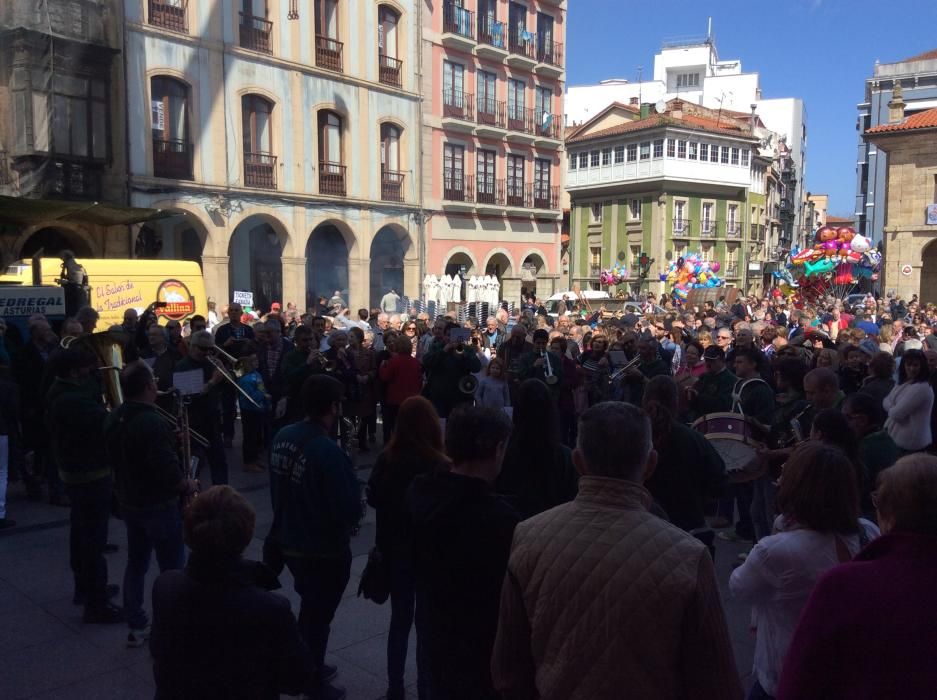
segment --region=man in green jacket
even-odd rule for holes
[[[112,479],[104,450],[103,425],[107,414],[97,382],[90,375],[97,363],[97,356],[80,347],[65,349],[57,359],[56,376],[47,395],[47,425],[51,442],[51,451],[71,504],[70,527],[70,563],[75,579],[74,603],[85,605],[83,620],[87,623],[116,623],[123,619],[122,610],[108,603],[107,565],[104,555],[111,507]]]
[[[881,472],[894,464],[900,456],[900,450],[891,437],[883,428],[884,416],[882,405],[872,396],[860,393],[847,396],[842,405],[842,411],[859,440],[858,452],[864,472],[863,481],[860,485],[861,505],[863,514],[874,519],[876,511],[871,498],[871,492],[875,489],[878,476]]]
[[[699,379],[695,385],[687,389],[689,399],[691,416],[695,419],[706,414],[720,412],[731,412],[733,402],[733,390],[738,378],[726,368],[725,353],[719,346],[711,345],[705,349],[703,355],[706,371]]]

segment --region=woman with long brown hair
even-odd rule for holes
[[[415,588],[412,558],[412,528],[406,501],[407,490],[416,476],[436,470],[448,469],[450,460],[445,456],[439,416],[431,403],[423,397],[413,396],[402,402],[396,417],[396,425],[389,443],[378,457],[368,484],[368,503],[375,509],[377,518],[376,545],[391,573],[391,621],[387,644],[388,678],[387,700],[403,700],[405,696],[404,673],[409,635],[415,614],[422,614],[415,607]],[[418,698],[426,698],[427,669],[425,665],[425,652],[417,635]]]

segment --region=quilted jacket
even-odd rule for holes
[[[539,698],[543,700],[591,700],[703,698],[713,700],[743,696],[710,556],[700,541],[647,512],[652,497],[641,485],[616,479],[583,476],[576,499],[518,524],[502,593],[498,634],[492,660],[492,678],[505,698]]]

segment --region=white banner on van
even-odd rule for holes
[[[248,291],[233,291],[233,302],[245,306],[253,306],[253,293]]]
[[[44,287],[9,285],[0,285],[0,317],[26,317],[36,314],[42,314],[52,319],[65,317],[65,299],[64,290],[60,287]]]

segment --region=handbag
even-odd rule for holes
[[[381,605],[385,603],[390,596],[391,580],[390,568],[387,561],[376,546],[370,550],[367,563],[361,576],[357,595]]]

